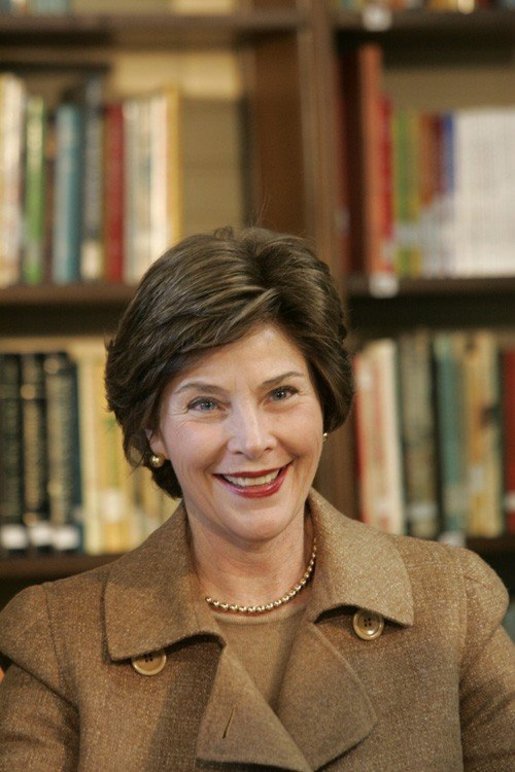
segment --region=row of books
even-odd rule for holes
[[[383,242],[383,269],[400,277],[409,277],[515,275],[515,224],[511,213],[515,192],[515,108],[476,108],[436,114],[395,108],[386,97],[379,108],[383,123],[381,168],[382,172]]]
[[[8,554],[44,551],[80,551],[90,554],[119,553],[135,547],[174,510],[175,504],[155,486],[147,468],[132,470],[123,455],[121,431],[113,416],[106,408],[103,380],[105,350],[101,339],[78,339],[71,341],[46,341],[36,349],[25,343],[22,351],[4,349],[0,355],[0,553]]]
[[[51,108],[42,96],[29,93],[25,81],[12,73],[4,73],[0,78],[0,208],[0,287],[23,282],[33,284],[44,282],[64,283],[98,280],[136,282],[151,262],[181,235],[181,186],[179,126],[180,98],[178,88],[172,87],[151,94],[104,104],[102,75],[90,75],[63,101]]]
[[[489,331],[459,331],[431,333],[425,330],[418,330],[395,339],[381,339],[366,343],[355,356],[356,394],[356,437],[361,515],[364,520],[390,532],[407,532],[420,537],[461,541],[468,537],[493,537],[515,532],[515,338],[506,338]]]
[[[515,193],[515,107],[482,107],[432,112],[397,107],[390,96],[384,94],[382,86],[382,50],[371,42],[341,56],[342,164],[345,179],[350,179],[344,192],[343,207],[350,219],[348,254],[352,272],[410,278],[500,276],[515,275],[515,227],[511,211]]]
[[[0,13],[47,14],[92,13],[124,13],[128,14],[139,13],[164,13],[168,12],[183,13],[227,13],[233,10],[239,0],[0,0]]]

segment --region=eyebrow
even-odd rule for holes
[[[187,381],[173,392],[177,395],[189,390],[193,389],[203,394],[223,394],[227,391],[219,386],[200,380]],[[305,373],[294,371],[288,371],[272,378],[265,380],[260,386],[270,388],[275,386],[290,378],[306,378]]]

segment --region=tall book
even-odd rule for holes
[[[397,349],[394,340],[382,339],[367,344],[355,358],[356,390],[356,422],[359,465],[360,510],[362,519],[370,524],[390,533],[402,533],[405,529],[405,522],[399,418],[397,369]]]
[[[45,391],[46,397],[47,446],[49,517],[52,527],[54,549],[61,551],[78,551],[81,546],[81,534],[76,515],[81,500],[80,491],[80,457],[78,405],[76,367],[67,352],[62,351],[45,354],[44,363]]]
[[[25,179],[24,202],[24,233],[21,277],[24,282],[30,284],[40,284],[44,279],[45,221],[45,190],[46,186],[45,173],[46,169],[45,154],[47,114],[45,100],[40,96],[28,95],[26,106],[25,139]]]
[[[468,338],[464,358],[464,367],[466,439],[465,450],[468,468],[469,498],[467,532],[469,536],[488,537],[500,536],[504,529],[504,521],[502,505],[503,490],[501,444],[500,409],[500,392],[497,343],[494,334],[489,331],[474,331]]]
[[[46,400],[44,368],[44,353],[21,353],[21,383],[23,443],[24,493],[24,521],[28,529],[30,541],[35,548],[45,551],[52,548],[52,535],[49,522],[48,479]]]
[[[84,171],[83,164],[83,118],[80,106],[74,103],[62,103],[56,109],[56,159],[54,197],[55,201],[54,210],[52,269],[52,280],[59,285],[78,281],[80,277],[80,261],[82,230],[82,176]]]
[[[436,334],[433,340],[433,348],[436,406],[436,422],[438,441],[438,462],[440,502],[442,522],[442,539],[462,539],[467,531],[468,501],[468,482],[465,452],[464,368],[464,356],[466,344],[466,334],[461,332],[442,332]]]
[[[88,77],[81,90],[79,105],[83,115],[84,172],[82,176],[82,221],[80,251],[80,279],[86,281],[99,280],[104,277],[104,251],[103,230],[104,204],[103,191],[104,176],[103,137],[104,124],[103,113],[103,77],[99,73]]]
[[[0,288],[19,282],[20,272],[22,226],[21,218],[22,208],[22,185],[25,85],[21,79],[10,73],[2,73],[0,77]]]
[[[12,353],[0,353],[0,532],[0,550],[9,553],[24,551],[27,546],[27,535],[23,520],[24,507],[23,482],[22,412],[21,403],[21,368],[19,355]]]
[[[341,82],[343,103],[345,155],[348,166],[347,173],[352,181],[352,188],[349,192],[348,208],[350,223],[350,253],[354,256],[352,268],[356,272],[370,275],[381,274],[391,274],[393,268],[389,247],[385,248],[385,226],[389,213],[386,209],[388,197],[384,194],[391,182],[383,176],[390,167],[385,159],[385,153],[389,151],[390,137],[388,131],[389,112],[382,93],[381,77],[382,69],[382,51],[380,46],[373,43],[362,44],[356,51],[345,53],[341,56]]]
[[[170,233],[171,243],[183,235],[211,231],[218,227],[220,222],[233,224],[237,228],[242,224],[244,217],[242,203],[245,198],[242,183],[243,175],[240,143],[241,131],[241,102],[231,96],[230,98],[182,98],[180,102],[178,130],[170,138],[172,157],[180,156],[180,161],[170,167],[170,184],[179,186],[179,200],[170,197],[170,205],[176,207],[177,213],[172,221],[178,223],[178,233]],[[169,131],[174,131],[172,122]]]
[[[399,352],[399,381],[401,429],[405,495],[407,527],[410,534],[424,538],[436,538],[440,528],[439,518],[436,467],[436,440],[434,428],[434,411],[431,336],[427,329],[401,335],[398,342]]]
[[[97,414],[97,397],[99,390],[98,378],[99,368],[105,359],[105,350],[102,341],[76,338],[69,344],[68,351],[77,367],[79,429],[80,443],[79,453],[81,461],[80,471],[81,477],[81,504],[78,517],[82,527],[84,551],[88,554],[101,554],[103,550],[103,540],[100,497],[100,467]]]
[[[123,278],[123,268],[125,247],[124,236],[124,199],[125,177],[124,152],[124,127],[123,106],[121,102],[108,102],[105,107],[104,128],[104,228],[105,262],[105,277],[107,281],[116,282],[121,282]]]
[[[501,352],[502,413],[504,430],[503,435],[504,482],[504,507],[506,522],[506,529],[508,533],[515,534],[515,347],[505,347]]]

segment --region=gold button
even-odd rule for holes
[[[158,651],[146,654],[140,657],[135,657],[131,659],[131,663],[134,669],[141,675],[150,676],[156,675],[162,671],[165,666],[167,657],[163,650],[158,650]]]
[[[365,609],[360,609],[353,615],[353,627],[356,634],[361,640],[373,640],[377,638],[382,634],[384,627],[384,620],[381,614],[369,611]]]

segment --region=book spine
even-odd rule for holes
[[[387,532],[402,533],[405,529],[405,522],[399,417],[397,366],[397,346],[393,340],[383,339],[367,344],[359,354],[356,365],[357,399],[357,419],[360,485],[362,500],[362,516],[365,521]]]
[[[84,172],[82,176],[83,190],[82,224],[80,262],[80,278],[85,281],[100,280],[104,275],[103,210],[103,129],[103,80],[101,76],[91,76],[85,84],[83,102],[81,106],[83,114],[84,140]]]
[[[0,353],[0,442],[1,446],[0,461],[0,551],[11,553],[25,550],[27,546],[27,535],[23,520],[24,503],[23,492],[23,466],[21,388],[21,376],[20,357],[16,354]]]
[[[125,178],[124,155],[124,128],[123,107],[121,103],[108,103],[105,109],[105,203],[104,207],[105,215],[104,227],[105,231],[105,277],[108,281],[121,282],[123,278],[124,246],[124,198]]]
[[[380,46],[373,44],[359,46],[357,51],[342,55],[341,60],[341,113],[344,117],[343,136],[345,164],[344,177],[348,175],[353,181],[348,200],[349,230],[349,245],[352,271],[372,276],[390,271],[390,263],[384,264],[383,240],[384,236],[384,201],[382,155],[384,149],[383,98],[381,88],[382,54]]]
[[[24,248],[22,259],[22,281],[31,284],[40,284],[44,278],[45,178],[46,107],[44,99],[38,96],[30,96],[27,101],[26,116],[26,138],[24,214],[25,229]]]
[[[45,388],[47,404],[46,417],[47,422],[48,474],[48,489],[50,520],[53,531],[54,546],[69,551],[79,550],[81,540],[80,530],[76,521],[76,512],[80,502],[80,455],[78,429],[78,415],[76,369],[68,354],[64,352],[47,353],[44,359]]]
[[[507,348],[502,351],[501,355],[503,422],[504,426],[503,441],[504,471],[504,507],[506,522],[506,529],[508,533],[515,534],[515,348]]]
[[[436,460],[431,362],[431,340],[429,332],[420,330],[414,333],[402,335],[399,340],[399,383],[402,445],[407,525],[410,534],[423,538],[436,538],[440,528],[438,508],[437,481],[435,472]]]
[[[19,282],[20,276],[22,237],[22,182],[25,88],[22,80],[10,73],[4,73],[0,78],[0,288]]]
[[[56,158],[52,277],[54,282],[62,284],[78,281],[80,277],[80,254],[82,218],[81,211],[83,132],[81,110],[77,104],[64,103],[58,106],[56,113]]]
[[[467,470],[464,451],[465,435],[465,422],[463,398],[463,358],[466,339],[464,333],[438,333],[433,339],[433,350],[435,370],[436,420],[438,436],[439,478],[441,502],[442,524],[445,538],[462,538],[467,529],[468,491]]]
[[[464,357],[465,443],[463,449],[467,464],[469,500],[468,507],[467,535],[479,537],[493,537],[501,535],[504,529],[504,521],[502,509],[502,467],[500,429],[500,399],[497,360],[497,344],[492,333],[486,331],[472,332],[467,341]]]
[[[21,357],[21,386],[23,429],[24,487],[24,521],[29,530],[29,537],[34,547],[44,550],[51,548],[52,536],[48,520],[49,514],[48,488],[46,401],[44,373],[44,355],[40,353],[23,353]]]

